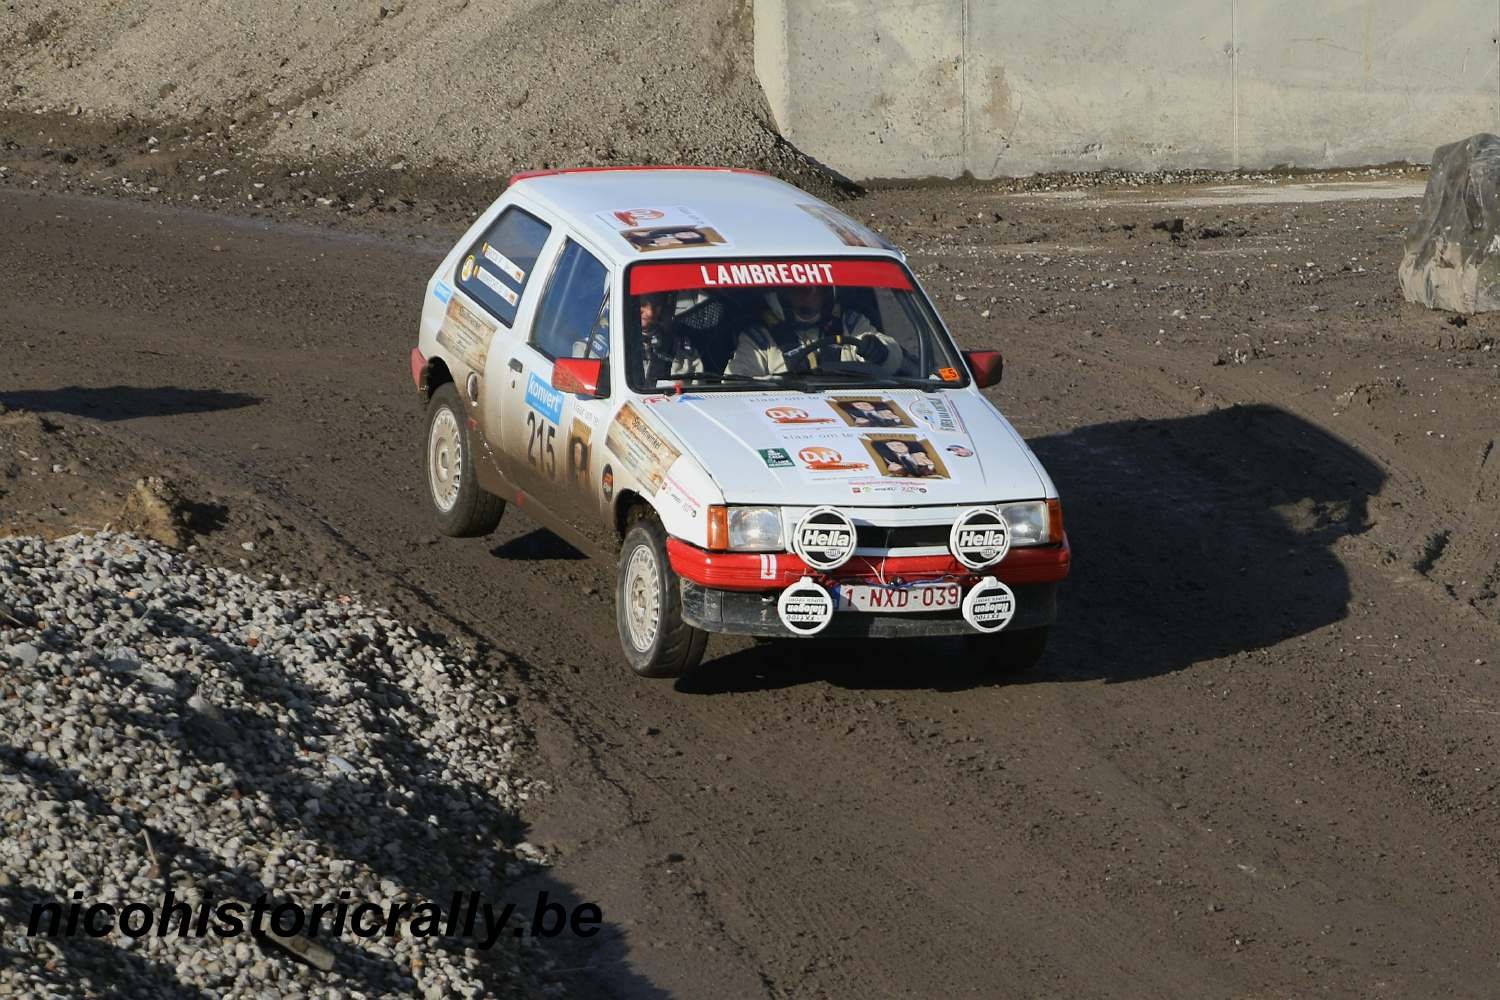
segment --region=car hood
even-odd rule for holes
[[[873,390],[838,394],[785,392],[718,392],[646,397],[644,408],[676,437],[719,486],[727,502],[791,505],[836,504],[842,507],[997,502],[1055,495],[1045,472],[1012,426],[978,393],[967,390]]]

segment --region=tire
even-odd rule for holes
[[[474,537],[486,535],[495,529],[505,509],[504,500],[480,489],[472,472],[475,451],[465,409],[452,382],[436,387],[429,401],[423,447],[425,495],[439,531],[451,537]]]
[[[622,545],[617,572],[616,597],[617,630],[625,657],[635,674],[651,678],[678,677],[697,666],[704,654],[708,633],[686,623],[683,619],[678,575],[671,569],[667,554],[665,531],[653,516],[638,521],[629,528]]]
[[[1027,672],[1035,668],[1044,654],[1050,630],[1048,625],[1014,632],[1005,631],[967,635],[964,639],[966,658],[997,673],[1016,674]]]

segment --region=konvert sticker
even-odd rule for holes
[[[882,475],[895,478],[949,478],[949,474],[938,450],[928,441],[912,435],[900,434],[875,434],[862,437],[863,444]]]
[[[457,297],[450,294],[447,304],[444,321],[437,331],[437,340],[466,365],[476,371],[483,371],[490,341],[498,329],[498,325],[479,312],[469,308]]]
[[[647,421],[631,402],[627,402],[620,409],[606,431],[605,448],[619,459],[622,469],[633,475],[653,494],[660,491],[667,471],[680,455],[680,451],[654,428]]]
[[[552,424],[560,424],[565,395],[562,390],[555,389],[535,372],[530,372],[525,397],[526,404],[548,419]]]

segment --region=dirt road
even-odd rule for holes
[[[1500,351],[1483,320],[1460,327],[1398,302],[1393,273],[1411,200],[1224,201],[1200,190],[1018,195],[975,188],[884,192],[851,204],[900,243],[965,346],[1002,346],[1008,370],[994,397],[1040,453],[1062,490],[1076,565],[1044,667],[1024,682],[1001,683],[924,644],[756,646],[716,639],[700,672],[674,685],[629,677],[615,650],[610,566],[587,562],[513,511],[489,541],[438,540],[421,519],[416,403],[405,366],[423,281],[458,226],[357,233],[69,196],[0,191],[0,403],[100,419],[308,525],[291,572],[315,579],[324,563],[354,559],[363,589],[487,641],[517,670],[542,769],[558,789],[526,820],[560,859],[551,876],[603,906],[608,940],[576,957],[579,993],[702,996],[1395,996],[1492,994],[1500,952],[1500,748],[1494,733],[1500,706],[1500,454]]]

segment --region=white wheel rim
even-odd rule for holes
[[[461,486],[462,456],[459,424],[451,409],[444,407],[435,415],[430,428],[428,444],[428,473],[431,496],[439,511],[446,513],[452,510],[457,501]]]
[[[658,632],[660,607],[660,572],[656,555],[648,545],[640,545],[633,551],[627,563],[625,574],[625,617],[631,643],[637,651],[644,653],[652,647]]]

